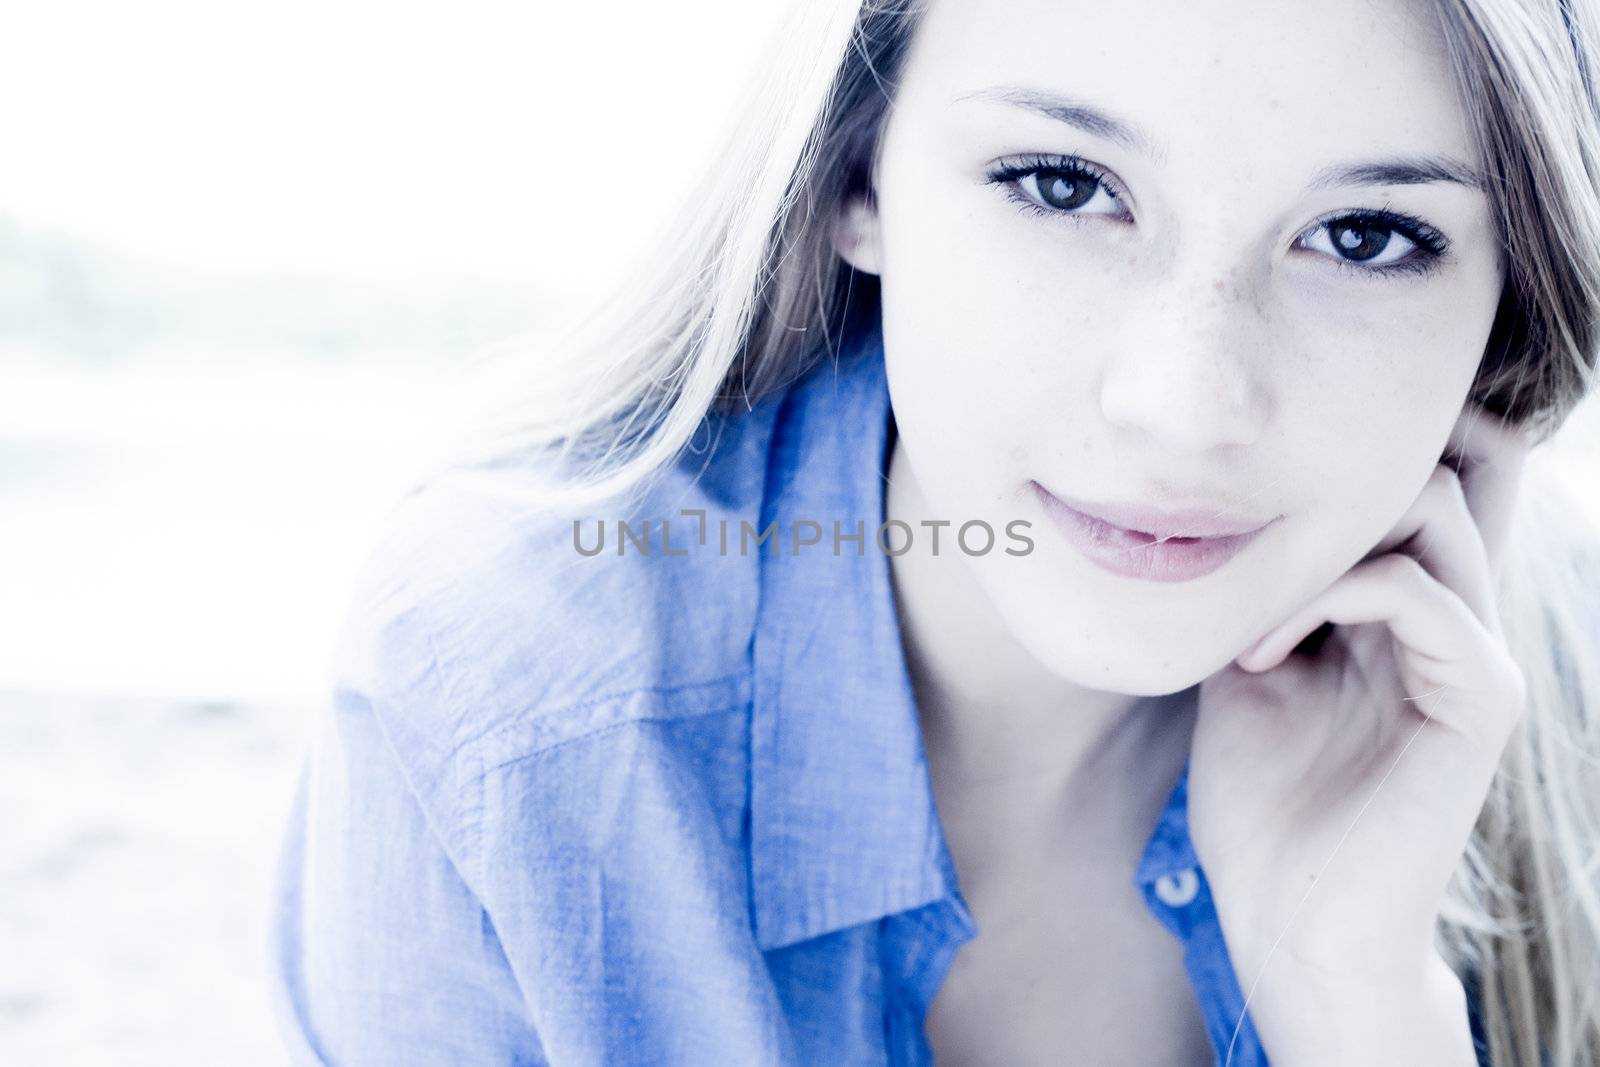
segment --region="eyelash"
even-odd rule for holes
[[[1387,209],[1354,209],[1327,216],[1301,231],[1296,241],[1333,223],[1350,223],[1386,229],[1400,234],[1415,245],[1413,253],[1400,261],[1380,267],[1363,267],[1360,262],[1333,256],[1336,268],[1353,275],[1366,278],[1427,274],[1434,270],[1449,247],[1449,240],[1439,231],[1414,215]],[[1125,202],[1121,190],[1105,171],[1079,157],[1067,155],[1033,155],[1003,162],[988,173],[986,182],[1004,187],[1006,197],[1028,213],[1043,217],[1063,218],[1076,223],[1089,217],[1069,211],[1046,208],[1018,189],[1017,184],[1024,177],[1046,173],[1063,175],[1069,178],[1094,180],[1119,203]]]
[[[1105,171],[1076,156],[1047,156],[1039,155],[1019,158],[1001,164],[988,173],[988,182],[1005,187],[1006,195],[1025,210],[1040,216],[1064,217],[1076,220],[1084,217],[1072,212],[1048,209],[1017,190],[1016,183],[1023,177],[1043,173],[1061,174],[1071,178],[1085,178],[1093,180],[1106,189],[1107,193],[1121,202],[1123,198],[1119,187]]]

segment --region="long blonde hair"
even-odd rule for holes
[[[722,147],[654,251],[600,304],[532,358],[518,352],[524,388],[495,387],[503,400],[444,456],[444,467],[465,472],[506,464],[525,465],[535,503],[566,509],[643,491],[688,448],[705,415],[753,404],[832,354],[877,313],[877,279],[852,273],[831,248],[830,225],[848,195],[871,195],[869,177],[900,66],[922,9],[917,0],[798,0],[777,32]],[[1439,920],[1438,946],[1458,974],[1478,984],[1490,1061],[1498,1067],[1600,1067],[1600,623],[1600,598],[1587,596],[1586,581],[1600,574],[1600,553],[1557,484],[1527,479],[1501,581],[1501,609],[1508,639],[1528,681],[1529,710],[1509,744]],[[1535,427],[1541,442],[1561,427],[1593,385],[1600,318],[1600,104],[1594,92],[1598,17],[1592,0],[1435,0],[1453,72],[1476,134],[1509,270],[1472,398],[1497,414]]]

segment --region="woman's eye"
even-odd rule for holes
[[[1017,184],[1032,198],[1049,209],[1085,214],[1120,213],[1121,209],[1115,193],[1098,178],[1085,172],[1049,171],[1033,171],[1020,177]],[[1097,199],[1097,195],[1113,210],[1106,212],[1079,210]]]
[[[1126,217],[1128,213],[1113,181],[1095,167],[1076,157],[1064,156],[1035,156],[1004,163],[986,176],[989,182],[1003,187],[1008,198],[1033,214],[1071,218],[1093,215]]]
[[[1306,247],[1331,257],[1339,268],[1353,273],[1381,276],[1413,273],[1424,274],[1436,267],[1450,245],[1443,234],[1419,219],[1386,211],[1363,211],[1321,221],[1302,234],[1301,243]]]
[[[1323,220],[1302,231],[1296,245],[1319,252],[1332,259],[1337,268],[1351,274],[1371,278],[1428,274],[1441,264],[1451,243],[1445,235],[1418,217],[1386,207],[1382,210],[1354,209]],[[1077,221],[1092,216],[1103,216],[1130,223],[1135,221],[1114,178],[1079,156],[1034,155],[1003,161],[985,176],[988,183],[1003,187],[1006,197],[1031,214]]]
[[[1308,246],[1345,260],[1374,267],[1387,266],[1405,259],[1411,250],[1419,247],[1417,243],[1402,235],[1393,226],[1350,219],[1338,219],[1318,225],[1310,235],[1321,240],[1312,240]]]

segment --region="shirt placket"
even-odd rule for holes
[[[1244,998],[1234,971],[1204,871],[1197,863],[1168,870],[1142,885],[1148,907],[1184,945],[1184,965],[1213,1046],[1215,1067],[1269,1067],[1267,1057],[1245,1008]]]
[[[935,1060],[924,1029],[926,1012],[961,945],[975,936],[976,927],[966,904],[958,894],[941,898],[920,908],[883,918],[880,930],[880,951],[890,993],[886,1003],[886,1043],[889,1067],[932,1067]]]

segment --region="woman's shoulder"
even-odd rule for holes
[[[749,650],[757,603],[759,562],[754,553],[718,550],[719,530],[760,519],[765,468],[763,408],[753,418],[726,420],[715,444],[685,453],[627,511],[576,514],[525,504],[526,474],[514,468],[455,470],[430,476],[390,508],[359,569],[332,664],[334,694],[355,693],[372,709],[418,790],[456,791],[473,769],[507,762],[630,720],[674,718],[737,705],[747,699]]]

